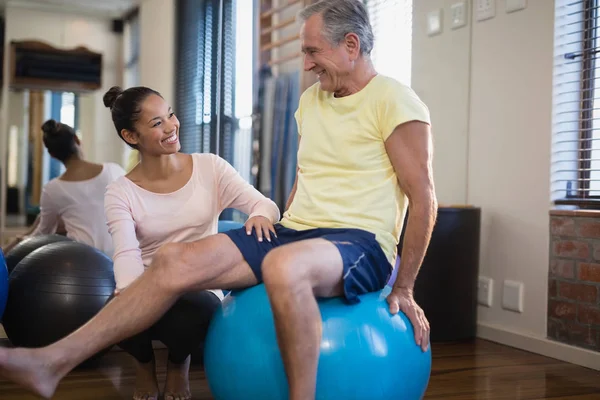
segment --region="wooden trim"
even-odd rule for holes
[[[591,209],[600,210],[600,198],[596,197],[592,198],[586,197],[568,197],[570,198],[558,199],[553,202],[557,208],[566,207],[580,209]]]
[[[554,216],[559,216],[580,217],[592,217],[590,218],[600,217],[600,210],[584,209],[562,209],[558,208],[549,210],[549,215]]]
[[[281,12],[293,5],[297,5],[302,8],[314,3],[314,0],[289,0],[284,4],[277,6],[277,0],[260,0],[260,6],[261,12],[258,23],[259,49],[259,68],[265,65],[274,67],[297,59],[299,63],[298,68],[301,78],[301,92],[303,92],[315,82],[314,76],[312,72],[303,71],[302,62],[302,54],[300,52],[277,58],[273,58],[273,49],[300,39],[299,33],[276,41],[272,40],[273,33],[284,27],[292,25],[296,19],[296,17],[287,18],[274,24],[273,19],[274,14]],[[286,0],[280,0],[281,3]]]
[[[288,26],[294,24],[292,23],[296,22],[296,18],[295,17],[291,17],[277,24],[261,30],[261,35],[264,35],[269,34],[277,30]]]
[[[29,133],[30,143],[33,147],[33,161],[33,169],[31,201],[31,206],[38,206],[40,203],[42,187],[43,159],[43,141],[41,127],[43,123],[44,111],[44,93],[40,91],[31,91],[29,101]]]
[[[48,80],[33,78],[22,79],[13,77],[10,83],[10,88],[13,89],[46,90],[72,92],[81,93],[94,91],[98,89],[98,85],[91,83],[83,83],[71,81],[60,81],[52,84],[47,81]]]
[[[303,0],[287,0],[289,1],[285,4],[269,9],[260,15],[261,19],[270,17],[274,14],[283,11],[291,6],[301,2]]]
[[[272,66],[280,64],[294,60],[302,56],[302,55],[301,51],[297,53],[293,54],[277,59],[271,60],[268,62],[269,66]]]
[[[271,35],[266,36],[261,34],[261,30],[268,29],[272,26],[272,18],[264,18],[260,17],[258,23],[258,33],[259,41],[258,45],[259,51],[258,59],[259,63],[258,68],[268,63],[272,56],[272,51],[260,51],[260,49],[267,45],[271,43],[272,39]],[[270,8],[273,4],[273,0],[260,0],[261,10],[263,7]]]
[[[278,40],[279,41],[272,42],[268,44],[263,46],[260,51],[265,51],[270,50],[274,48],[279,47],[297,40],[301,37],[297,34],[295,35],[286,37],[286,38]]]
[[[79,46],[69,49],[64,49],[55,47],[45,42],[37,40],[28,40],[18,41],[12,40],[10,43],[11,48],[20,48],[32,50],[45,51],[54,53],[70,55],[79,54],[97,56],[101,56],[101,53],[94,52],[84,46]]]

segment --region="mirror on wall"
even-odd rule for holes
[[[50,180],[59,176],[65,171],[61,162],[51,157],[43,144],[43,135],[41,127],[46,120],[53,119],[71,126],[79,133],[81,114],[87,122],[94,121],[95,102],[91,99],[102,86],[102,76],[103,54],[90,50],[84,46],[69,47],[55,46],[42,40],[32,39],[17,40],[9,39],[5,54],[7,66],[2,84],[5,97],[2,102],[2,147],[7,157],[0,159],[2,166],[2,191],[2,225],[3,239],[17,232],[19,228],[30,226],[39,214],[42,189]],[[82,114],[82,102],[86,111]]]
[[[43,143],[43,135],[41,127],[46,120],[51,118],[74,127],[79,134],[79,119],[80,109],[79,104],[83,95],[72,92],[22,89],[12,89],[8,91],[7,112],[7,130],[6,197],[6,212],[5,227],[10,228],[22,227],[31,225],[39,213],[39,207],[42,188],[49,180],[61,175],[65,167],[57,160],[50,157]]]

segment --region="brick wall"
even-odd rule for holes
[[[548,321],[547,332],[548,338],[567,344],[594,350],[600,352],[600,212],[572,211],[552,211],[550,217],[550,254],[548,300]]]

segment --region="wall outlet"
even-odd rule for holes
[[[496,7],[495,0],[476,0],[476,9],[475,9],[477,21],[481,21],[489,19],[494,18],[496,13]]]
[[[442,31],[442,9],[440,8],[435,10],[431,11],[427,14],[427,32],[429,36],[439,35]]]
[[[509,13],[521,10],[526,8],[527,6],[527,0],[506,0],[506,13]]]
[[[493,287],[493,281],[491,278],[480,276],[478,282],[478,304],[488,307],[492,307]]]
[[[522,282],[518,282],[510,280],[505,280],[503,285],[502,306],[504,309],[514,311],[521,313],[523,312],[523,299],[524,287]]]
[[[451,29],[457,29],[463,27],[467,24],[467,17],[468,13],[467,8],[467,1],[461,1],[451,5],[450,9],[451,25]]]

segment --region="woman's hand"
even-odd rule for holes
[[[252,235],[252,230],[255,228],[259,243],[263,241],[263,237],[266,237],[267,241],[271,242],[271,232],[275,238],[276,236],[275,230],[271,221],[267,218],[263,216],[255,216],[248,219],[244,225],[246,229],[248,235]]]

